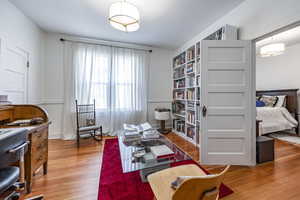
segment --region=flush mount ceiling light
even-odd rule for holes
[[[263,57],[277,56],[283,54],[285,50],[285,44],[283,43],[272,43],[274,44],[269,44],[264,46],[260,48],[260,56]]]
[[[110,6],[109,13],[109,21],[111,26],[119,30],[126,32],[131,32],[135,31],[139,29],[139,23],[140,17],[138,9],[133,5],[129,3],[124,0],[124,1],[114,3]]]

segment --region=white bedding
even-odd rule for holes
[[[257,107],[257,119],[262,120],[259,133],[261,135],[274,132],[285,130],[289,130],[296,127],[298,123],[289,112],[285,107]]]

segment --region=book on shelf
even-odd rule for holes
[[[196,86],[200,86],[201,82],[200,75],[196,76]]]
[[[199,41],[196,45],[196,56],[199,57],[200,55],[200,43]]]
[[[175,80],[174,83],[174,89],[183,88],[185,87],[185,80],[183,79],[179,80]]]
[[[225,39],[225,27],[223,27],[221,28],[205,38],[205,40],[221,40]]]
[[[195,108],[195,103],[193,102],[189,102],[191,101],[187,102],[187,109],[190,110],[194,110]]]
[[[197,90],[196,95],[196,100],[200,100],[201,93],[200,92],[200,87],[196,87],[198,88],[195,90]]]
[[[174,58],[173,63],[173,67],[175,67],[181,65],[185,63],[185,57],[186,55],[184,51],[183,53],[182,53]]]
[[[187,90],[186,93],[186,99],[189,100],[195,100],[195,90],[194,89],[192,90]]]
[[[173,102],[172,105],[172,113],[176,113],[185,115],[185,104],[180,102]]]
[[[201,111],[200,107],[201,108],[199,103],[197,103],[196,106],[196,114],[197,112],[196,116],[196,120],[200,120],[200,115]]]
[[[193,60],[195,57],[195,49],[193,45],[192,47],[190,47],[187,51],[187,60],[188,62]]]
[[[185,121],[180,119],[173,119],[173,129],[174,127],[175,131],[180,132],[185,132]]]
[[[189,111],[188,110],[186,119],[189,123],[194,124],[195,124],[195,120],[196,120],[195,116],[195,112],[191,111]]]
[[[195,85],[195,77],[193,76],[189,76],[189,78],[188,76],[186,80],[187,86],[188,87],[194,87]]]
[[[200,140],[200,134],[199,136],[200,132],[200,129],[199,122],[196,127],[196,143],[199,144]]]
[[[173,97],[175,99],[182,99],[183,101],[184,97],[184,91],[175,91]]]
[[[184,76],[185,71],[184,67],[180,67],[180,68],[175,69],[173,73],[173,75],[174,79],[183,78]]]
[[[187,63],[186,72],[186,73],[190,73],[194,72],[194,63],[189,63],[188,65]]]
[[[194,139],[195,135],[195,127],[188,127],[187,130],[187,137],[192,138],[190,139]]]

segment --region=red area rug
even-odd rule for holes
[[[153,200],[153,194],[149,184],[142,182],[138,171],[134,172],[127,173],[123,173],[121,163],[119,150],[118,139],[107,139],[105,142],[100,179],[98,195],[98,200]],[[220,188],[220,198],[221,198],[233,193],[233,191],[225,185],[223,183]],[[196,164],[207,173],[209,173],[205,170],[193,160],[189,160],[187,161],[179,162],[172,165],[175,166],[186,164]]]

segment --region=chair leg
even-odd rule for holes
[[[97,130],[94,130],[94,134],[92,136],[94,140],[98,141],[102,141],[103,138],[102,127],[101,125],[98,130],[100,131],[100,137],[99,139],[98,135],[99,136],[98,134],[97,136],[95,131]]]
[[[80,138],[79,131],[77,129],[77,148],[81,147],[80,146],[80,142],[79,140]]]
[[[101,140],[103,139],[103,135],[102,126],[100,126],[100,128]]]
[[[28,199],[24,199],[27,200],[43,200],[44,199],[43,195],[39,195],[39,196],[32,197]]]

